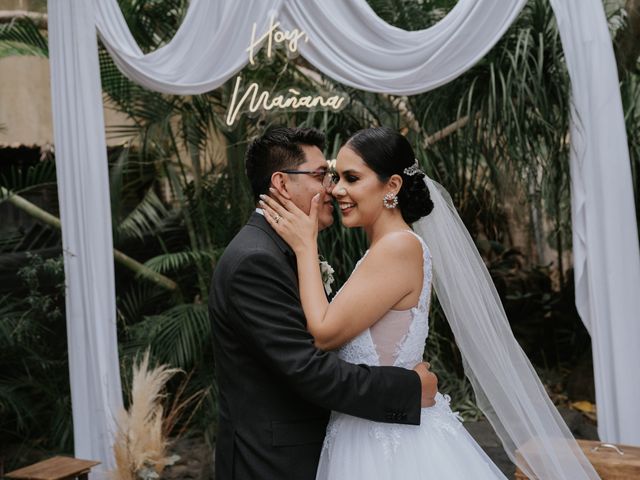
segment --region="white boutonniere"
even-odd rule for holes
[[[326,294],[329,296],[332,292],[331,284],[335,281],[333,276],[334,270],[328,262],[324,260],[322,256],[319,256],[319,263],[323,284]]]

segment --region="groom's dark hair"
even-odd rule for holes
[[[266,194],[270,184],[272,174],[278,171],[295,168],[306,160],[300,145],[315,146],[322,150],[324,149],[325,137],[321,131],[311,128],[290,128],[278,127],[270,130],[252,141],[245,154],[245,168],[253,193],[255,202],[257,202],[260,194]]]

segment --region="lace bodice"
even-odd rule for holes
[[[423,283],[418,305],[408,310],[391,310],[379,319],[374,325],[357,336],[338,350],[339,357],[348,362],[358,364],[365,364],[373,366],[390,365],[411,369],[422,360],[425,343],[428,333],[428,317],[432,279],[431,257],[427,246],[419,236],[412,232],[419,240],[423,249]],[[354,272],[367,255],[368,250],[355,266]],[[340,294],[340,289],[336,295]]]

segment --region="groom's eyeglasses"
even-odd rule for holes
[[[335,171],[329,170],[318,170],[314,171],[302,170],[282,170],[281,173],[294,174],[306,174],[312,176],[317,179],[321,181],[324,188],[329,189],[339,182],[339,177]]]

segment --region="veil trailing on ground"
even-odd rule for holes
[[[562,480],[595,479],[599,477],[580,449],[563,420],[549,398],[535,371],[514,337],[498,294],[486,267],[470,235],[459,216],[448,193],[441,185],[425,177],[434,207],[432,213],[413,224],[414,230],[425,240],[432,254],[434,287],[462,355],[465,371],[473,386],[479,406],[490,421],[512,461],[516,462],[515,449],[521,453],[517,465],[530,478]]]

